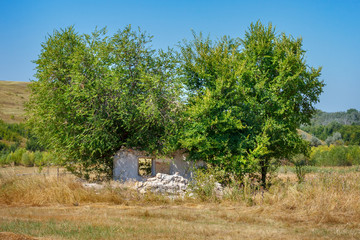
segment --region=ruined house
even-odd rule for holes
[[[124,149],[126,148],[120,150],[115,154],[114,159],[114,163],[113,176],[114,180],[126,181],[131,180],[137,181],[141,181],[145,180],[149,177],[154,176],[158,173],[173,174],[178,173],[182,176],[189,179],[192,175],[192,171],[194,168],[194,166],[201,166],[205,163],[201,162],[194,164],[196,163],[186,161],[186,154],[182,151],[178,151],[168,156],[159,158],[154,157],[149,155],[145,152],[131,149]]]

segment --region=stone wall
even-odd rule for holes
[[[145,152],[128,149],[120,149],[114,157],[114,165],[113,176],[114,180],[127,181],[131,180],[134,181],[143,181],[148,179],[138,175],[138,158],[153,158],[148,155],[147,156]],[[154,159],[152,166],[152,176],[155,176],[158,172],[162,173],[172,175],[176,173],[188,179],[192,177],[192,169],[196,166],[202,165],[203,163],[194,164],[194,163],[186,161],[186,154],[180,151],[177,151],[170,156],[163,158],[158,159],[157,163],[161,162],[161,164],[169,164],[169,167],[165,167],[163,166],[157,170],[156,167],[156,159]],[[170,172],[163,172],[168,171]]]
[[[124,181],[131,180],[136,181],[140,181],[144,178],[138,175],[138,163],[139,153],[129,150],[119,150],[114,157],[114,163],[113,176],[114,180],[119,180]]]

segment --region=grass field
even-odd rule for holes
[[[72,176],[67,175],[62,177],[30,175],[22,176],[11,175],[11,171],[0,171],[0,232],[11,232],[44,239],[360,239],[360,172],[355,168],[347,170],[332,170],[328,168],[324,171],[320,170],[311,172],[304,183],[299,184],[292,180],[294,176],[291,171],[281,173],[281,178],[275,179],[274,184],[268,191],[239,193],[237,197],[203,201],[191,198],[172,200],[165,197],[153,195],[140,195],[135,191],[123,186],[116,188],[106,187],[102,190],[86,188]],[[14,169],[17,174],[23,170]]]
[[[28,87],[29,82],[2,81],[0,79],[0,119],[1,119],[8,123],[16,123],[20,122],[24,120],[24,104],[29,98],[30,93]]]

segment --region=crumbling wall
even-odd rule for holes
[[[138,162],[139,158],[152,158],[144,152],[130,149],[120,149],[114,157],[114,165],[113,176],[114,180],[127,181],[131,180],[136,181],[143,181],[147,179],[139,175],[138,170]],[[152,173],[151,175],[154,176],[158,173],[162,173],[172,175],[178,173],[179,175],[188,179],[192,177],[192,170],[196,167],[203,165],[203,162],[199,162],[197,163],[186,161],[186,154],[181,151],[177,151],[170,156],[157,159],[153,158]],[[156,164],[159,167],[156,170]],[[168,164],[168,166],[165,165]]]
[[[192,162],[186,161],[186,155],[179,152],[177,152],[175,153],[170,165],[170,173],[168,174],[174,175],[172,174],[178,173],[179,175],[184,177],[188,179],[192,177],[192,170],[194,166],[194,165]]]
[[[138,159],[140,154],[138,152],[130,150],[119,150],[114,157],[114,161],[113,178],[115,180],[127,181],[131,180],[136,181],[140,181],[144,179],[138,174]]]

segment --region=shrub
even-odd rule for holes
[[[293,158],[290,162],[294,164],[296,173],[298,180],[299,183],[303,182],[305,180],[305,176],[308,171],[307,166],[308,164],[309,166],[309,161],[307,157],[306,156],[302,154],[299,154],[294,157]]]
[[[216,190],[220,185],[219,180],[223,180],[224,178],[224,171],[214,168],[210,166],[207,166],[207,168],[199,168],[194,171],[194,176],[192,180],[190,182],[190,188],[197,198],[198,198],[202,201],[214,201],[218,200],[218,194]]]
[[[345,146],[337,145],[339,146],[332,145],[328,146],[313,147],[310,156],[310,160],[314,162],[318,166],[349,166],[356,165],[360,164],[360,146]]]
[[[0,152],[0,165],[10,165],[8,164],[21,165],[30,167],[34,166],[41,167],[47,165],[53,164],[57,164],[56,159],[52,153],[46,152],[42,152],[38,151],[34,152],[30,151],[25,151],[27,150],[23,148],[19,148],[14,151],[8,151],[10,150]]]
[[[32,152],[27,151],[23,153],[21,159],[21,164],[25,166],[30,167],[34,166],[34,153]]]
[[[29,150],[34,152],[37,151],[44,151],[45,149],[45,147],[39,143],[37,139],[34,137],[30,137],[26,142],[26,147],[25,145],[26,150]]]
[[[7,149],[8,147],[5,143],[1,142],[0,143],[0,151],[3,151]],[[1,139],[1,138],[0,137],[0,139]]]

